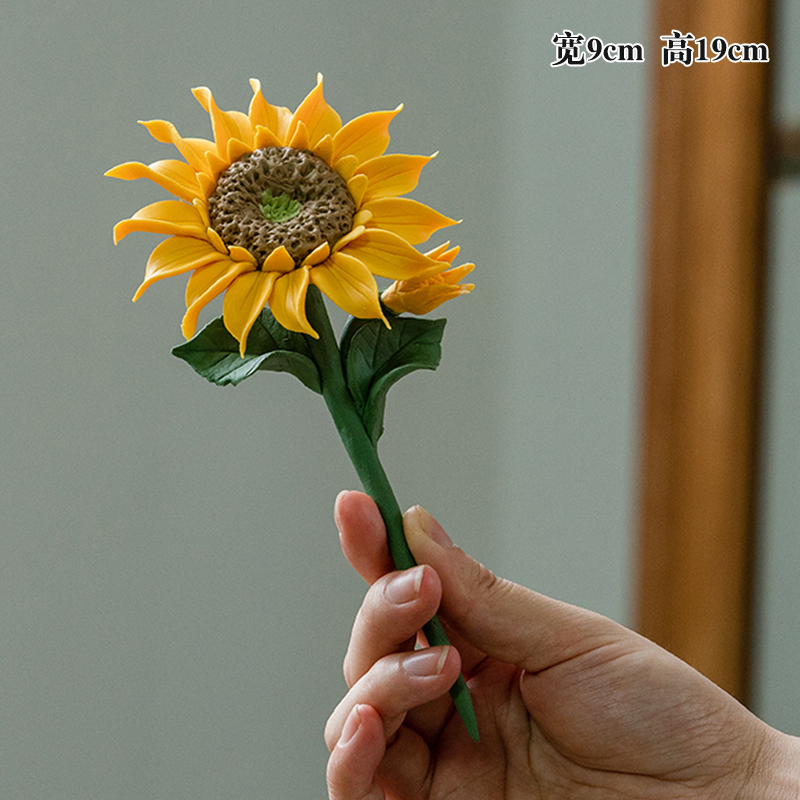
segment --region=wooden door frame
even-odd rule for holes
[[[770,90],[771,63],[702,63],[661,65],[662,37],[676,31],[710,39],[721,36],[731,43],[766,43],[772,54],[772,9],[770,0],[659,0],[649,48],[652,93],[647,282],[645,304],[645,343],[637,556],[637,627],[642,633],[683,658],[746,703],[749,695],[761,367],[771,115]]]

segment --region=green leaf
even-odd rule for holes
[[[401,317],[394,317],[391,321],[392,329],[387,329],[381,320],[352,320],[343,333],[341,345],[347,383],[371,440],[376,444],[383,431],[383,421],[387,391],[402,377],[418,369],[436,369],[441,359],[441,342],[446,321]]]
[[[320,377],[303,334],[286,330],[276,321],[268,309],[264,309],[250,331],[244,358],[239,354],[239,343],[226,329],[221,317],[214,320],[206,326],[190,340],[172,349],[173,354],[189,363],[198,374],[219,386],[236,385],[260,370],[292,373],[314,392],[321,393]]]
[[[267,354],[257,369],[278,372],[287,372],[292,374],[300,380],[305,386],[318,394],[322,394],[322,388],[319,374],[316,364],[304,355],[294,351],[280,350]]]

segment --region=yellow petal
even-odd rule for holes
[[[156,281],[188,272],[210,264],[229,260],[214,249],[208,242],[193,238],[174,236],[160,243],[151,253],[146,268],[145,279],[133,298],[134,302],[139,299],[145,290]]]
[[[353,227],[364,226],[368,224],[372,218],[373,214],[369,211],[362,209],[354,215],[353,222]]]
[[[254,150],[270,147],[283,147],[283,140],[279,138],[272,130],[267,127],[259,124],[256,128],[254,147]]]
[[[330,247],[328,242],[324,242],[315,248],[302,262],[302,266],[314,266],[321,263],[326,259],[327,259],[330,253]]]
[[[458,284],[461,279],[474,270],[474,263],[467,263],[448,270],[435,277],[445,283],[448,283],[452,285]],[[474,285],[469,285],[469,292],[474,288]]]
[[[223,303],[223,319],[226,329],[240,342],[240,354],[244,357],[246,346],[247,337],[254,323],[267,303],[276,281],[277,273],[267,273],[259,271],[251,271],[237,277],[227,290]]]
[[[263,271],[286,273],[292,271],[296,266],[293,258],[289,253],[285,246],[281,245],[270,253],[266,258],[262,266]]]
[[[198,172],[208,171],[210,167],[207,156],[216,154],[216,143],[204,139],[190,138],[186,139],[181,137],[174,125],[169,122],[161,120],[139,121],[156,140],[162,143],[172,143],[178,150],[186,161]]]
[[[152,163],[148,166],[138,162],[128,162],[117,166],[106,172],[106,176],[113,177],[124,180],[135,180],[141,178],[148,178],[175,196],[190,202],[194,199],[202,196],[202,190],[197,180],[195,170],[185,162],[174,160],[163,160]]]
[[[460,250],[460,246],[455,246],[449,250],[448,249],[450,242],[448,241],[440,245],[425,253],[426,256],[438,260],[443,260],[451,263]]]
[[[244,247],[234,245],[229,248],[229,251],[231,259],[238,262],[245,262],[249,263],[255,267],[257,264],[256,258]]]
[[[318,75],[318,83],[302,102],[295,112],[292,125],[289,131],[289,140],[294,133],[294,127],[301,122],[305,124],[308,131],[308,138],[311,148],[328,133],[332,136],[338,132],[341,127],[341,119],[336,111],[325,101],[323,93],[323,82],[322,75]]]
[[[326,134],[313,146],[312,150],[313,154],[327,163],[330,164],[332,159],[333,147],[332,138],[330,134]]]
[[[194,207],[200,216],[202,223],[206,230],[210,227],[210,220],[207,203],[204,199],[196,198],[192,201],[193,208]]]
[[[217,232],[213,228],[209,227],[206,230],[206,237],[212,246],[220,253],[224,255],[229,255],[229,250]]]
[[[233,129],[232,137],[251,145],[254,137],[254,129],[247,114],[234,110],[230,110],[226,112],[222,112],[226,118],[227,125]]]
[[[294,125],[290,134],[287,146],[297,150],[309,150],[311,147],[308,129],[301,120]]]
[[[336,242],[333,249],[337,251],[344,249],[346,247],[353,241],[360,237],[366,230],[365,226],[361,225],[353,228]]]
[[[276,281],[269,302],[270,308],[276,320],[285,328],[296,332],[308,334],[314,338],[320,338],[311,326],[306,317],[305,303],[309,280],[308,268],[301,268],[280,276]]]
[[[402,104],[393,111],[371,112],[355,118],[343,126],[333,137],[334,151],[333,161],[334,167],[340,159],[351,155],[356,157],[360,163],[382,155],[385,151],[390,139],[388,132],[389,123],[402,109]]]
[[[288,108],[273,106],[265,101],[263,96],[260,81],[251,78],[250,83],[254,93],[249,110],[249,118],[255,130],[259,126],[264,126],[278,138],[280,147],[284,144],[287,132],[292,119],[292,115]],[[260,147],[269,145],[256,145]]]
[[[254,266],[244,262],[236,262],[229,260],[223,260],[196,269],[190,276],[186,288],[186,302],[187,310],[182,321],[182,331],[185,338],[189,339],[195,334],[199,313],[206,305],[228,288],[235,279],[246,272],[254,271]]]
[[[206,170],[209,175],[213,177],[215,181],[219,174],[231,164],[226,159],[221,157],[215,152],[209,150],[206,154]]]
[[[209,198],[216,188],[216,179],[211,174],[203,172],[199,172],[196,176],[198,183],[201,188],[202,196],[206,198]]]
[[[200,212],[192,205],[179,201],[159,201],[143,208],[136,212],[132,218],[121,221],[114,227],[114,240],[116,244],[130,233],[136,231],[173,235],[190,236],[205,239],[205,226]]]
[[[345,181],[349,181],[353,176],[360,163],[356,156],[346,156],[338,160],[338,161],[334,168]]]
[[[456,220],[451,219],[423,204],[409,198],[382,198],[365,203],[362,209],[371,211],[373,215],[369,225],[396,233],[413,245],[426,241],[434,232],[448,226],[456,224]]]
[[[232,138],[228,140],[227,147],[227,163],[231,164],[240,159],[245,154],[253,151],[253,146],[242,141],[236,138]]]
[[[312,268],[310,274],[311,281],[338,306],[352,316],[360,318],[376,318],[385,319],[380,306],[378,287],[372,274],[357,258],[340,253],[335,253],[323,264]]]
[[[474,268],[474,264],[465,264],[429,278],[395,282],[382,294],[381,298],[384,304],[397,313],[411,313],[419,315],[428,313],[448,300],[471,292],[474,288],[473,284],[457,284],[460,280]]]
[[[232,138],[244,143],[246,147],[252,148],[254,138],[252,125],[247,115],[234,111],[224,112],[219,109],[210,90],[206,87],[198,87],[191,91],[201,105],[209,114],[216,143],[217,155],[226,160],[228,156],[228,143]]]
[[[434,156],[429,157],[398,154],[391,154],[374,158],[364,163],[358,168],[356,175],[363,174],[368,178],[369,184],[361,202],[365,203],[375,199],[386,197],[393,197],[410,192],[417,186],[421,170]]]
[[[369,186],[369,180],[364,174],[356,174],[347,181],[347,188],[356,205],[357,208],[360,208],[365,194]]]
[[[210,289],[219,281],[230,275],[229,284],[237,275],[255,271],[252,265],[241,262],[235,262],[230,259],[223,259],[217,262],[203,266],[193,271],[189,278],[186,287],[185,298],[187,309],[207,296]],[[203,304],[204,305],[213,298],[207,297]]]
[[[368,229],[356,240],[341,251],[356,258],[366,266],[372,274],[395,280],[405,280],[415,277],[423,277],[441,272],[449,265],[436,261],[420,253],[401,237],[391,232],[378,229]]]

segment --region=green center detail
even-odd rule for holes
[[[271,189],[267,189],[262,192],[260,208],[265,218],[271,222],[283,222],[294,218],[299,212],[301,208],[301,203],[294,199],[284,192],[277,196],[273,196]]]

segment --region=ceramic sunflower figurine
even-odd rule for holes
[[[295,112],[268,104],[256,79],[248,113],[220,110],[207,87],[192,91],[212,120],[213,140],[182,137],[171,123],[158,120],[142,123],[159,142],[174,144],[184,160],[122,163],[105,174],[125,180],[149,178],[177,198],[148,205],[114,227],[115,244],[135,230],[168,235],[152,252],[134,301],[157,280],[188,273],[182,331],[188,341],[172,350],[202,376],[219,385],[237,384],[259,370],[288,371],[324,398],[365,490],[376,500],[386,524],[390,550],[397,569],[408,569],[415,563],[404,537],[401,512],[377,454],[387,390],[401,377],[418,368],[436,369],[445,321],[402,316],[424,314],[474,288],[461,282],[473,265],[451,266],[459,249],[446,243],[422,253],[415,247],[456,221],[404,195],[416,188],[422,168],[432,157],[385,153],[389,142],[388,125],[401,109],[367,113],[343,125],[337,112],[324,101],[322,77]],[[469,693],[462,676],[450,693],[473,739],[479,736]],[[351,316],[338,343],[332,330],[322,294]],[[210,301],[223,294],[223,315],[196,333],[199,313]],[[423,630],[430,645],[447,644],[447,638],[436,616]],[[375,276],[395,281],[381,295]]]

